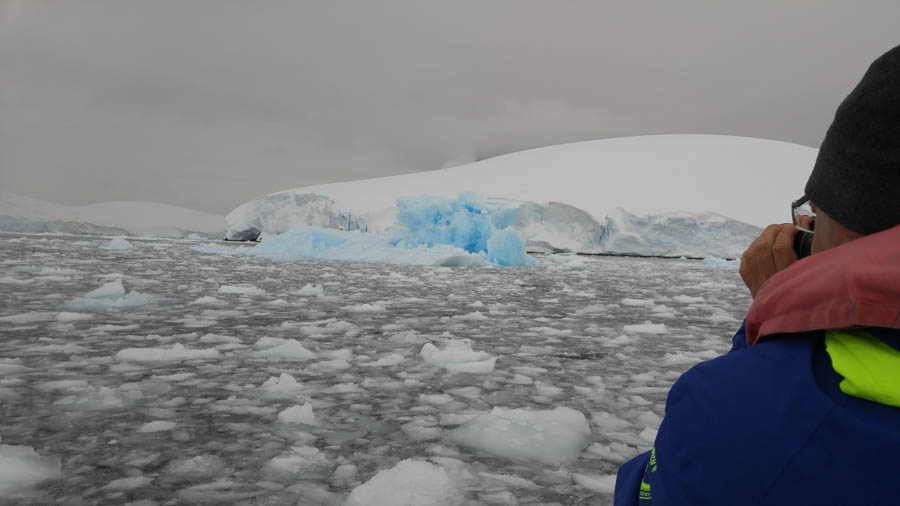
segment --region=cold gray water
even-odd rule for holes
[[[696,261],[600,257],[545,256],[536,268],[473,268],[417,267],[317,261],[280,262],[231,254],[244,246],[223,243],[197,252],[198,241],[129,239],[134,250],[106,250],[110,238],[5,235],[0,243],[0,445],[30,447],[41,456],[59,458],[60,475],[33,486],[7,486],[6,502],[29,504],[341,504],[353,489],[406,458],[431,463],[451,474],[465,504],[610,504],[614,472],[623,461],[651,447],[670,385],[693,364],[726,352],[751,300],[734,267],[708,267]],[[464,425],[479,435],[494,408],[551,411],[562,406],[582,413],[590,433],[569,450],[563,433],[558,457],[551,461],[525,451],[502,454],[460,435]],[[0,453],[0,467],[21,462]]]

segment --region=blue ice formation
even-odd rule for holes
[[[399,198],[397,202],[399,227],[391,234],[390,242],[395,245],[409,247],[423,245],[430,247],[440,244],[450,245],[483,257],[490,263],[503,266],[529,266],[537,263],[526,254],[524,244],[518,234],[509,227],[513,219],[505,209],[492,208],[481,196],[473,192],[463,192],[454,200],[444,197],[426,196]]]
[[[532,266],[537,262],[526,254],[523,241],[513,229],[495,225],[489,204],[477,194],[465,191],[456,199],[427,196],[400,198],[397,202],[399,226],[386,236],[307,226],[297,227],[287,232],[266,240],[246,253],[250,255],[288,259],[309,257],[351,261],[416,265],[476,266],[480,265],[519,266]],[[509,222],[508,218],[504,215],[499,222]]]

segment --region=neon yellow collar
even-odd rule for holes
[[[882,341],[863,331],[831,330],[826,332],[826,350],[831,358],[834,370],[844,377],[839,386],[842,392],[849,395],[889,406],[900,407],[900,352]]]

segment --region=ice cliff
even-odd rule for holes
[[[399,198],[394,209],[382,209],[370,214],[352,214],[337,207],[333,200],[325,196],[312,194],[298,194],[290,190],[245,203],[227,216],[227,238],[248,240],[282,234],[296,227],[314,227],[344,231],[378,230],[380,234],[367,234],[386,238],[391,245],[408,247],[447,245],[468,253],[486,252],[489,260],[489,239],[493,231],[508,230],[517,237],[507,234],[506,240],[520,240],[527,252],[545,252],[564,251],[581,253],[650,256],[672,256],[737,258],[760,232],[760,228],[713,213],[668,213],[638,217],[618,207],[598,220],[587,212],[567,204],[555,202],[541,203],[504,199],[484,199],[471,192],[464,192],[456,199],[420,196]],[[508,253],[515,245],[494,248]],[[344,251],[349,247],[346,240],[341,241]],[[494,237],[495,243],[501,240],[501,234]]]

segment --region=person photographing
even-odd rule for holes
[[[878,58],[837,110],[802,195],[790,205],[793,223],[768,226],[743,254],[740,273],[754,300],[728,354],[695,366],[674,383],[653,449],[620,466],[615,491],[615,505],[659,505],[900,504],[900,481],[893,476],[895,455],[900,454],[900,45]]]

